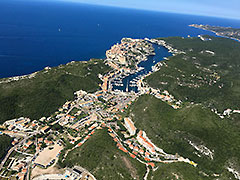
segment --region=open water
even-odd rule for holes
[[[187,25],[195,23],[226,26],[240,27],[240,21],[235,20],[195,16],[166,13],[127,9],[88,5],[77,3],[50,1],[10,0],[0,0],[0,78],[28,74],[40,70],[47,66],[56,66],[60,64],[64,64],[73,60],[88,60],[91,58],[105,58],[105,51],[124,37],[139,38],[149,37],[150,38],[172,36],[182,36],[186,37],[187,35],[196,36],[199,34],[208,34],[213,35],[213,33],[189,27]]]

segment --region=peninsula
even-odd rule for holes
[[[229,27],[213,26],[209,25],[205,25],[199,24],[201,25],[195,24],[193,24],[188,26],[193,27],[205,30],[211,31],[215,33],[215,34],[219,36],[226,37],[240,41],[240,29]]]

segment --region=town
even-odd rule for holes
[[[105,53],[107,58],[105,62],[113,69],[105,75],[98,74],[102,82],[98,91],[91,93],[80,90],[74,93],[74,100],[68,101],[54,113],[49,117],[43,117],[38,120],[32,120],[26,117],[22,117],[10,120],[1,125],[1,129],[0,134],[6,134],[14,138],[11,148],[1,163],[0,168],[0,177],[8,179],[17,179],[21,180],[30,179],[38,180],[49,179],[86,179],[93,180],[96,178],[91,173],[82,167],[65,168],[61,171],[57,171],[53,168],[58,162],[63,162],[69,152],[76,148],[80,147],[94,135],[96,131],[106,128],[115,143],[117,148],[127,154],[132,158],[146,165],[147,170],[145,180],[150,170],[156,168],[156,163],[164,163],[185,162],[197,167],[196,163],[178,154],[169,154],[159,147],[156,146],[148,137],[146,132],[142,129],[137,129],[131,116],[126,113],[133,102],[140,96],[144,94],[150,94],[165,102],[175,109],[181,108],[181,101],[175,99],[168,91],[151,88],[143,79],[148,76],[153,72],[158,71],[165,62],[160,62],[152,68],[154,69],[140,77],[131,85],[136,86],[137,91],[129,91],[129,84],[127,84],[126,89],[121,91],[113,88],[113,83],[139,71],[138,63],[146,61],[148,57],[155,54],[152,42],[165,47],[174,54],[185,53],[174,49],[162,40],[148,39],[139,39],[123,38],[120,44],[115,45]],[[117,83],[123,86],[122,81]]]

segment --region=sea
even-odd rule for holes
[[[209,17],[187,15],[168,13],[111,7],[88,5],[79,3],[65,2],[54,0],[49,1],[45,0],[0,0],[0,78],[29,74],[33,72],[41,70],[47,66],[53,67],[73,61],[85,61],[91,58],[105,58],[105,51],[118,42],[124,37],[139,38],[151,38],[173,36],[180,36],[184,37],[191,36],[196,36],[200,34],[205,34],[214,35],[213,33],[190,27],[187,26],[192,23],[234,27],[240,28],[240,20],[225,19]]]

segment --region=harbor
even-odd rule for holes
[[[172,55],[168,50],[168,49],[160,45],[154,44],[151,45],[153,46],[155,53],[155,55],[151,55],[147,57],[147,60],[144,60],[140,62],[137,66],[137,70],[134,71],[134,70],[127,73],[122,73],[116,74],[112,81],[110,81],[111,85],[109,86],[111,87],[113,91],[132,92],[138,93],[137,92],[139,91],[137,86],[137,82],[144,76],[153,71],[153,68],[151,68],[159,62]]]

